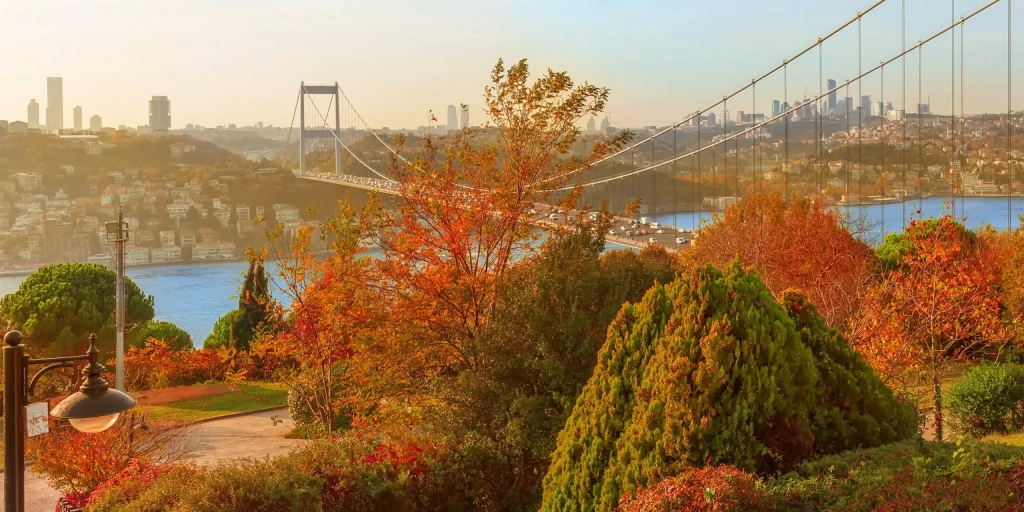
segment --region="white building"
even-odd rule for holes
[[[125,250],[125,265],[127,266],[147,264],[150,263],[150,249],[145,247],[131,246],[127,246]]]
[[[160,243],[162,247],[167,247],[174,246],[176,241],[176,236],[174,230],[160,230],[159,235]]]
[[[201,242],[193,246],[192,251],[192,260],[198,260],[234,259],[235,255],[235,244],[230,242]]]
[[[14,175],[19,187],[27,191],[35,190],[42,187],[42,176],[37,173],[26,173],[22,172]]]

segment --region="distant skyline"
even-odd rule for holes
[[[81,105],[84,118],[101,115],[107,126],[148,124],[150,99],[166,95],[174,104],[173,125],[289,125],[300,81],[310,84],[338,82],[363,117],[374,127],[411,128],[424,124],[428,111],[444,112],[448,105],[468,104],[471,123],[483,123],[482,94],[492,67],[500,56],[510,63],[527,57],[535,77],[549,68],[567,71],[572,78],[612,89],[608,107],[616,126],[668,125],[736,90],[871,4],[866,0],[759,0],[610,2],[525,0],[521,1],[357,2],[261,0],[178,1],[173,4],[104,0],[86,3],[39,0],[0,4],[0,19],[8,20],[0,46],[0,69],[5,80],[0,90],[0,119],[26,121],[28,100],[47,97],[47,77],[62,77],[62,116],[71,117],[70,106]],[[966,112],[1001,112],[1006,110],[1006,0],[966,24]],[[817,51],[789,65],[788,95],[783,93],[782,76],[758,86],[756,109],[748,93],[730,103],[729,110],[770,114],[773,99],[793,103],[819,92]],[[959,57],[954,78],[950,76],[950,51],[960,49],[959,29],[952,49],[948,33],[925,48],[923,102],[930,95],[932,112],[949,113],[953,99],[960,114]],[[863,18],[863,69],[893,55],[900,47],[900,0],[890,0]],[[838,97],[869,96],[913,113],[917,103],[917,52],[907,60],[907,97],[903,106],[900,61],[886,68],[884,92],[877,73]],[[906,0],[908,47],[951,22],[950,4],[927,0]],[[856,30],[848,30],[824,46],[822,77],[842,83],[857,74]],[[1013,41],[1014,83],[1024,83],[1024,37]],[[980,7],[987,0],[956,0],[956,18]],[[1024,2],[1013,3],[1015,25],[1024,20]],[[1024,109],[1024,92],[1014,92],[1014,109]]]

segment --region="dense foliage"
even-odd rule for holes
[[[191,350],[194,346],[190,335],[184,330],[170,322],[155,320],[151,320],[140,325],[131,331],[131,346],[142,347],[150,338],[168,342],[174,350]]]
[[[0,299],[0,314],[9,326],[20,329],[28,336],[26,343],[33,351],[58,354],[81,351],[89,334],[98,334],[101,351],[112,347],[116,288],[116,275],[113,270],[97,264],[75,263],[46,265],[35,272],[19,285],[18,290]],[[125,277],[126,325],[148,322],[154,318],[153,300],[151,296],[146,296],[132,280]]]
[[[840,329],[859,307],[858,291],[867,284],[873,274],[875,263],[870,248],[851,233],[839,211],[809,199],[787,201],[779,194],[759,194],[747,197],[716,215],[712,222],[701,228],[692,248],[684,253],[684,259],[698,266],[711,263],[723,269],[736,258],[745,267],[756,269],[770,292],[778,298],[786,289],[797,289],[806,294],[830,326]]]
[[[776,302],[758,278],[734,264],[725,274],[709,265],[667,286],[654,286],[639,304],[626,304],[610,328],[596,368],[561,433],[544,486],[543,510],[613,510],[622,494],[680,472],[686,466],[727,463],[749,471],[772,472],[786,469],[817,454],[832,453],[858,446],[875,446],[916,435],[916,421],[911,409],[897,400],[838,333],[826,327],[816,311],[799,296],[787,294],[785,307]]]
[[[623,302],[639,300],[654,283],[673,279],[672,259],[663,248],[652,246],[637,253],[630,251],[612,251],[602,254],[604,241],[582,226],[569,233],[554,235],[545,242],[540,254],[513,267],[498,292],[496,306],[487,330],[470,345],[480,362],[443,383],[442,399],[451,406],[443,409],[437,425],[457,439],[469,437],[491,446],[513,465],[518,478],[510,485],[515,493],[513,507],[535,510],[540,498],[541,481],[558,434],[597,361],[597,354],[608,328]]]
[[[216,321],[211,333],[204,342],[204,348],[224,347],[247,350],[261,329],[267,328],[274,317],[274,304],[269,292],[268,277],[264,267],[264,258],[262,254],[250,254],[249,265],[238,300],[238,308],[227,313]]]
[[[1024,366],[1013,364],[1004,364],[994,365],[984,364],[966,373],[950,390],[948,406],[956,429],[962,433],[979,436],[995,432],[1014,432],[1024,428]]]
[[[698,512],[753,512],[774,510],[774,503],[769,495],[758,488],[758,482],[754,476],[730,466],[715,466],[699,468],[687,468],[677,476],[669,478],[625,498],[621,501],[618,510],[622,512],[662,512],[675,511]]]
[[[943,395],[940,379],[941,365],[948,361],[963,359],[992,346],[1002,346],[1007,336],[1000,318],[1001,302],[997,264],[990,253],[977,245],[973,233],[963,229],[949,214],[935,221],[912,221],[904,231],[900,260],[893,270],[884,273],[878,282],[866,290],[861,311],[851,324],[850,333],[852,341],[885,381],[895,383],[909,376],[923,372],[930,376],[934,395],[933,412],[936,439],[943,440]]]

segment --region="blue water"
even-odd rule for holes
[[[939,217],[951,211],[948,207],[951,198],[934,197],[928,199],[908,201],[904,203],[892,203],[884,205],[837,207],[841,213],[855,219],[863,217],[877,234],[880,241],[882,233],[899,232],[913,218]],[[1007,229],[1007,198],[957,198],[955,217],[966,218],[965,223],[970,229],[976,229],[987,224],[999,230]],[[663,214],[657,216],[658,222],[685,228],[699,227],[701,221],[710,221],[711,212]],[[1024,198],[1014,197],[1012,201],[1010,228],[1014,229],[1020,226],[1019,216],[1024,215]]]
[[[247,265],[245,261],[128,268],[127,275],[135,281],[145,293],[154,296],[156,318],[172,322],[188,332],[197,346],[201,346],[219,317],[237,307],[237,298]],[[1007,222],[1007,202],[1005,198],[969,198],[956,205],[958,218],[963,205],[967,226],[974,229],[988,223],[998,229],[1005,229]],[[849,207],[851,216],[864,215],[877,228],[878,234],[902,230],[904,205],[897,203],[883,206]],[[907,220],[920,206],[924,217],[941,215],[947,198],[933,198],[920,201],[906,202]],[[699,225],[700,219],[710,219],[708,211],[698,215],[692,213],[658,215],[659,222],[686,228]],[[2,276],[0,280],[0,295],[11,293],[25,280],[26,276]],[[1018,215],[1024,215],[1024,198],[1013,198],[1012,227],[1019,227]],[[278,290],[273,290],[275,298],[287,304],[287,297]],[[268,264],[268,273],[276,278],[276,267]],[[623,248],[614,244],[608,244],[608,249]],[[841,211],[845,213],[848,209],[842,206]]]

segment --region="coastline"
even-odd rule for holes
[[[236,263],[240,261],[244,261],[244,258],[235,257],[235,258],[204,259],[200,260],[180,261],[153,263],[148,263],[126,266],[126,271],[137,268],[167,267],[174,266],[187,266],[203,264],[230,263]],[[35,272],[40,268],[49,265],[55,264],[60,262],[42,263],[36,267],[29,269],[6,270],[0,271],[0,277],[26,276]]]

